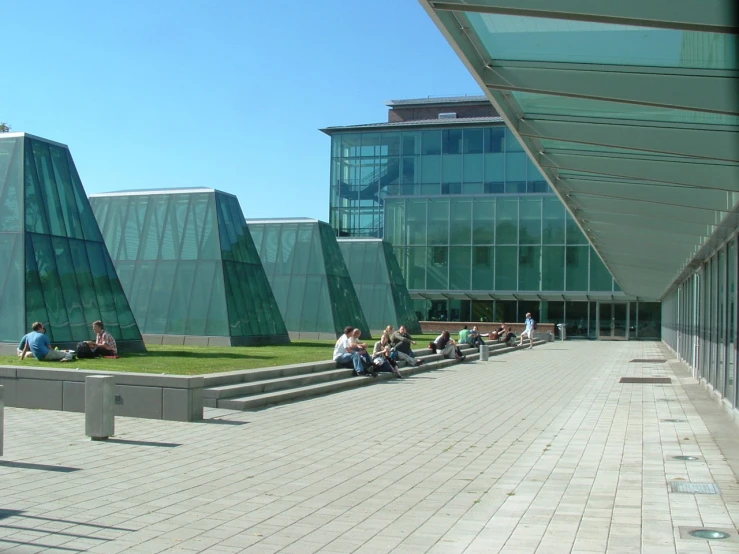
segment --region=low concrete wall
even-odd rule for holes
[[[204,378],[200,376],[150,375],[145,374],[29,367],[0,366],[0,385],[5,386],[5,404],[10,407],[85,412],[85,377],[92,375],[102,375],[111,376],[115,378],[116,415],[123,416],[176,421],[197,421],[203,419],[203,398]]]
[[[466,324],[470,330],[473,326],[477,325],[481,333],[488,333],[497,329],[504,323],[500,322],[460,322],[438,321],[422,321],[421,324],[424,334],[429,334],[440,333],[444,330],[449,330],[453,339],[457,336],[459,331]],[[537,322],[537,326],[536,333],[541,334],[553,333],[556,337],[558,335],[555,323],[541,323]],[[506,322],[505,327],[511,326],[513,332],[518,336],[525,328],[525,323],[518,323]]]

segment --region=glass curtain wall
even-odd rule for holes
[[[543,193],[549,190],[546,182],[534,165],[530,163],[517,140],[504,126],[479,128],[438,126],[442,128],[374,132],[345,132],[332,135],[331,195],[330,200],[330,223],[339,236],[364,237],[383,237],[384,198],[395,196],[478,195],[506,193]]]
[[[578,227],[574,225],[558,199],[552,195],[531,194],[488,198],[471,202],[468,197],[450,198],[388,199],[386,203],[386,240],[392,244],[410,291],[487,291],[618,292],[615,282]]]
[[[703,263],[697,271],[677,286],[662,302],[662,338],[693,371],[696,378],[703,379],[736,408],[739,401],[739,390],[736,377],[737,349],[737,237],[735,236]]]

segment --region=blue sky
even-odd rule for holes
[[[304,216],[328,219],[330,138],[317,130],[322,127],[386,121],[386,99],[481,93],[479,88],[420,5],[414,0],[334,0],[253,2],[249,0],[130,0],[119,2],[42,0],[31,2],[3,2],[2,9],[4,55],[0,93],[0,121],[7,121],[15,131],[24,131],[68,144],[88,193],[128,189],[207,186],[237,194],[246,217]]]

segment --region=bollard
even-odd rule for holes
[[[4,424],[4,396],[3,398],[4,387],[0,385],[0,456],[4,455],[3,454],[3,442],[4,434],[3,436]]]
[[[480,360],[483,361],[487,361],[489,358],[489,345],[483,344],[479,347],[480,356]]]
[[[85,434],[95,441],[105,440],[114,435],[114,414],[115,406],[114,377],[108,376],[87,376],[85,380]]]
[[[552,332],[549,332],[548,335],[548,342],[553,342],[554,340],[554,336]]]

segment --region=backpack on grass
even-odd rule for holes
[[[79,342],[76,346],[75,351],[77,358],[83,359],[86,358],[96,358],[97,356],[93,350],[87,342]]]

